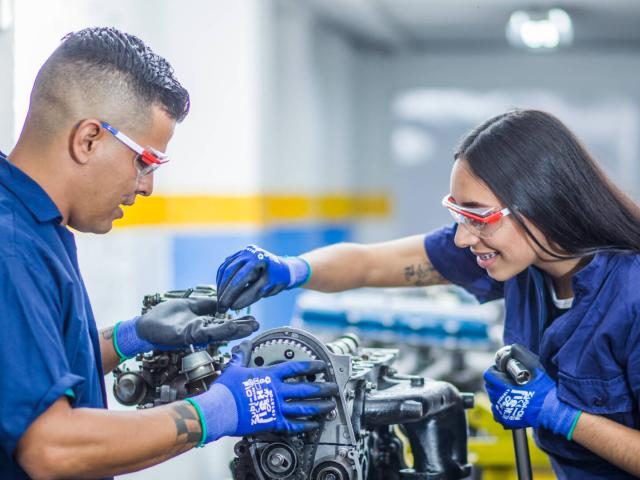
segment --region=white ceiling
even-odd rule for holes
[[[557,0],[553,2],[546,0],[305,0],[318,14],[363,39],[395,47],[419,49],[435,45],[447,45],[506,46],[505,27],[511,13],[516,9],[547,8],[558,7],[567,11],[574,22],[575,48],[586,47],[640,48],[640,0]]]

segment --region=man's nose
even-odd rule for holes
[[[458,224],[456,233],[454,237],[454,243],[457,247],[462,248],[467,248],[476,245],[479,241],[479,237],[470,232],[468,228],[463,225]]]
[[[136,194],[143,196],[149,196],[152,194],[153,190],[154,173],[152,171],[148,174],[138,178],[137,183]]]

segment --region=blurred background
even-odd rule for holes
[[[191,113],[177,129],[169,150],[173,161],[156,174],[154,196],[137,202],[108,236],[78,235],[79,259],[100,327],[137,314],[143,294],[215,282],[217,266],[232,252],[253,242],[280,254],[293,255],[340,240],[371,242],[432,230],[450,220],[440,201],[447,191],[453,150],[464,133],[487,118],[513,107],[541,108],[555,114],[574,130],[617,183],[636,200],[640,199],[638,148],[640,127],[640,2],[633,0],[511,0],[111,0],[0,0],[0,46],[4,73],[0,79],[0,150],[10,151],[20,131],[36,71],[66,33],[93,25],[112,25],[142,38],[152,49],[169,60],[192,99]],[[225,478],[234,440],[226,440],[127,478]],[[264,329],[290,323],[296,309],[296,291],[257,303],[253,310]]]

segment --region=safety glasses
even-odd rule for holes
[[[101,126],[110,133],[117,139],[132,150],[137,153],[135,160],[135,164],[138,174],[138,178],[145,176],[156,170],[161,165],[168,162],[169,160],[168,156],[164,153],[154,149],[151,147],[144,148],[134,141],[129,137],[106,122],[101,122]]]
[[[466,228],[473,234],[481,238],[488,238],[496,232],[502,225],[501,219],[507,216],[512,212],[507,208],[501,209],[493,207],[467,208],[456,204],[452,196],[449,194],[442,199],[442,205],[447,208],[456,222]]]

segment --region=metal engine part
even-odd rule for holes
[[[318,431],[293,435],[269,433],[243,438],[235,447],[236,458],[231,467],[236,480],[304,479],[327,480],[460,479],[470,475],[471,467],[467,461],[467,427],[464,409],[473,406],[473,395],[459,393],[451,384],[408,375],[400,375],[391,367],[399,353],[398,349],[360,348],[358,338],[351,334],[325,345],[308,332],[291,328],[277,328],[266,332],[254,339],[250,365],[256,367],[269,366],[286,361],[320,359],[328,364],[327,373],[305,380],[312,381],[335,381],[339,387],[336,409],[324,418]],[[410,444],[414,460],[413,468],[408,468],[402,449],[403,445],[393,425],[401,425]]]
[[[302,434],[267,433],[242,438],[235,446],[231,468],[234,480],[450,480],[468,477],[472,473],[467,458],[467,425],[464,409],[473,407],[473,395],[460,393],[452,384],[399,373],[392,366],[399,353],[399,349],[361,348],[356,335],[347,335],[325,345],[311,334],[302,330],[285,327],[269,330],[253,339],[250,363],[252,367],[264,367],[287,361],[322,360],[328,365],[324,373],[288,381],[332,381],[338,384],[337,408],[322,419],[318,430]],[[136,356],[137,371],[121,366],[114,370],[114,395],[124,405],[148,408],[193,396],[207,390],[231,357],[218,351],[225,343],[213,343],[203,349],[193,348],[150,352]],[[167,299],[194,296],[216,297],[215,287],[199,286],[194,289],[144,296],[142,313]],[[407,458],[408,449],[414,461]]]
[[[139,367],[138,371],[132,371],[123,365],[114,370],[114,396],[120,404],[141,408],[148,408],[173,402],[206,391],[211,383],[218,377],[223,366],[229,359],[228,355],[221,355],[217,349],[226,343],[213,343],[203,349],[191,348],[166,351],[157,350],[137,355],[135,359]],[[207,297],[216,298],[216,289],[211,286],[198,286],[192,289],[171,291],[164,293],[145,296],[142,303],[142,314],[160,303],[169,299],[193,297]],[[228,315],[211,317],[212,323],[232,316]]]

